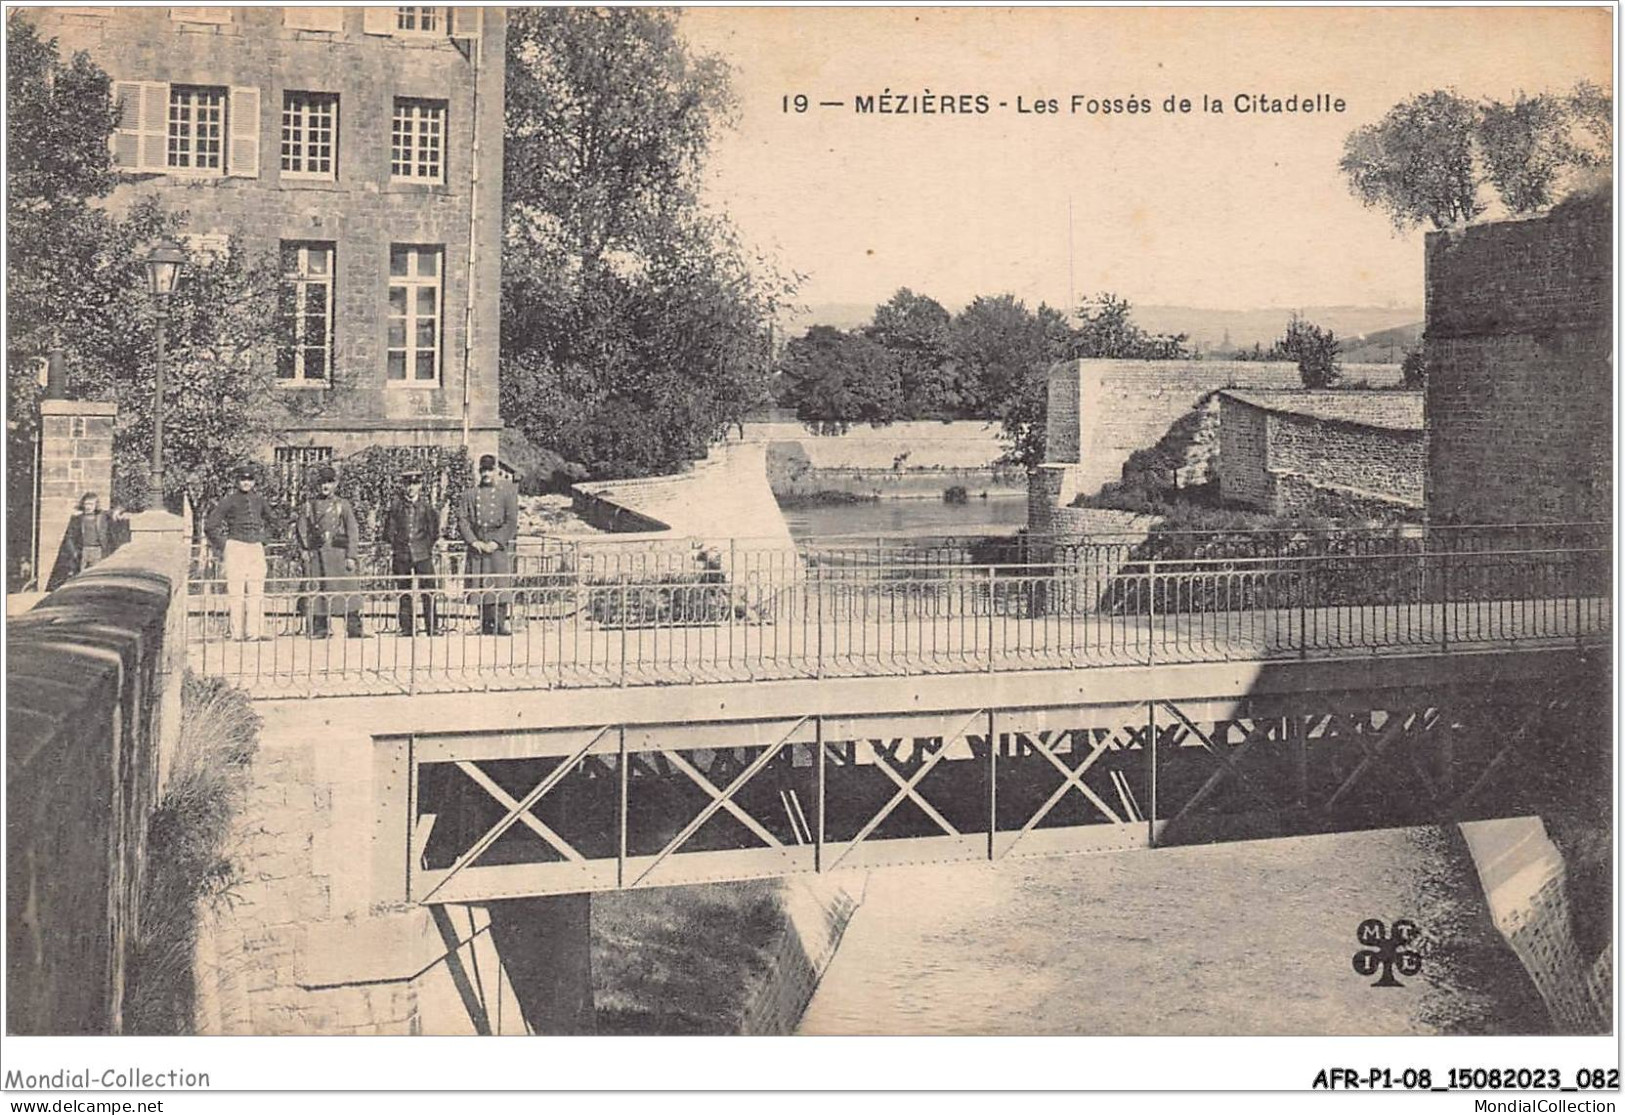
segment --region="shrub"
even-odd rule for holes
[[[245,694],[216,679],[201,679],[188,672],[183,682],[180,734],[167,788],[149,823],[139,931],[132,950],[124,1013],[127,1031],[138,1034],[189,1034],[193,1028],[193,962],[200,906],[228,900],[238,870],[227,852],[227,838],[247,787],[248,769],[258,746],[260,723]]]
[[[945,502],[955,505],[968,504],[968,491],[963,485],[953,485],[944,490],[943,497]]]

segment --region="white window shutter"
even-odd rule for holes
[[[457,6],[451,8],[449,22],[450,36],[454,38],[479,38],[482,22],[482,9],[475,6]]]
[[[256,87],[233,87],[230,92],[229,121],[229,147],[227,169],[228,175],[236,177],[258,177],[260,154],[260,90]]]
[[[167,141],[169,85],[163,82],[139,82],[134,84],[139,86],[139,106],[135,112],[136,140],[136,169],[145,172],[164,172],[167,168]],[[130,110],[126,108],[125,121]]]
[[[291,29],[339,32],[343,31],[343,19],[344,9],[336,7],[290,7],[284,9],[284,25]]]
[[[143,91],[143,82],[113,81],[113,97],[119,108],[119,117],[115,131],[110,140],[115,169],[138,172],[141,168],[141,134],[140,121]]]
[[[369,34],[382,35],[392,35],[397,28],[397,15],[396,8],[392,6],[386,7],[369,6],[364,9],[364,31]]]

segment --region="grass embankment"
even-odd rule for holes
[[[188,672],[183,682],[180,735],[167,789],[149,821],[139,930],[130,961],[124,1015],[127,1033],[158,1035],[192,1034],[195,986],[193,965],[200,910],[211,903],[228,900],[238,870],[226,850],[230,830],[247,788],[249,767],[258,746],[260,723],[245,694],[216,679],[199,679]]]
[[[598,1034],[739,1034],[749,993],[769,974],[769,957],[788,925],[773,882],[742,882],[602,894],[593,897],[592,960]]]

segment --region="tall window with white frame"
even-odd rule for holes
[[[441,7],[405,6],[396,6],[396,31],[404,33],[435,34],[444,33],[443,12]]]
[[[284,92],[281,140],[281,170],[284,177],[303,179],[332,180],[336,177],[338,120],[338,98],[337,94],[289,90]]]
[[[439,245],[398,245],[391,245],[388,293],[387,379],[390,385],[415,386],[438,386],[441,372],[441,337],[443,250]]]
[[[280,295],[278,362],[278,382],[288,386],[327,386],[331,381],[333,357],[333,294],[336,256],[334,243],[314,241],[283,241],[281,245],[282,277]]]
[[[173,169],[220,172],[224,170],[224,142],[226,123],[227,90],[223,87],[170,85],[167,142],[167,166]]]
[[[444,153],[446,110],[446,101],[396,97],[394,104],[391,152],[391,177],[396,180],[427,182],[443,182],[445,178]]]

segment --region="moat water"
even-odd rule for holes
[[[1026,494],[1021,492],[997,492],[985,498],[972,498],[959,505],[940,499],[885,499],[859,503],[794,508],[782,512],[793,536],[799,539],[827,537],[880,536],[892,537],[975,534],[1010,535],[1026,524]]]
[[[879,871],[862,882],[863,900],[801,1023],[803,1034],[1115,1035],[1521,1033],[1547,1030],[1547,1016],[1526,973],[1494,927],[1464,843],[1452,828],[1418,828],[1164,850]],[[1025,521],[1025,499],[1020,497],[958,505],[906,499],[787,512],[795,535],[1011,533]],[[1375,988],[1352,969],[1356,925],[1371,918],[1412,920],[1423,930],[1424,971],[1400,988]]]

